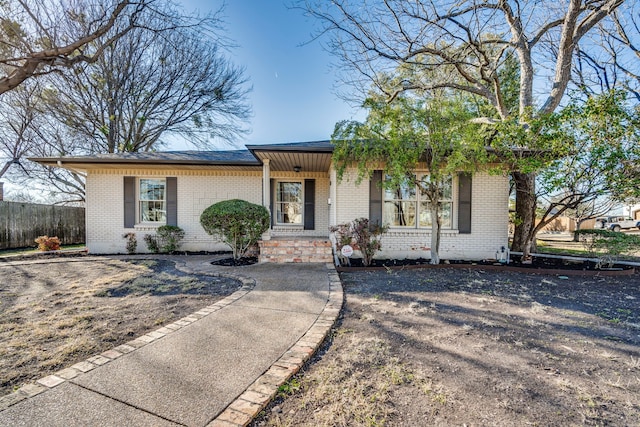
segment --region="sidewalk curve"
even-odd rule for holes
[[[338,276],[331,264],[261,264],[237,268],[212,266],[207,256],[171,257],[180,269],[192,273],[232,276],[239,274],[244,286],[233,294],[218,302],[178,321],[38,381],[2,398],[0,409],[0,426],[195,426],[244,426],[269,403],[282,384],[302,366],[321,344],[338,316],[342,306],[343,294]]]

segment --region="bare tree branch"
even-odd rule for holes
[[[57,26],[67,25],[72,28],[74,21],[84,19],[77,15],[97,10],[94,4],[80,1],[73,5],[63,3],[56,5],[50,3],[38,4],[43,9],[37,14],[32,7],[35,3],[25,0],[17,0],[9,3],[0,16],[0,20],[11,24],[22,33],[19,40],[23,43],[23,47],[12,52],[5,52],[0,58],[0,64],[4,64],[7,74],[0,78],[0,95],[15,88],[27,79],[37,75],[39,70],[43,68],[68,67],[78,63],[94,61],[101,53],[105,46],[132,29],[136,26],[136,15],[146,8],[152,0],[122,0],[103,10],[112,9],[104,20],[97,18],[97,26],[89,25],[86,32],[70,34],[75,40],[67,42],[69,36],[57,37]],[[115,36],[99,42],[101,38],[120,23],[128,19],[127,25],[121,26]],[[6,46],[19,47],[11,42],[10,38],[18,36],[17,31],[8,35],[6,31],[0,34]],[[52,27],[45,25],[46,18],[42,13],[54,14],[57,19],[50,19]],[[96,49],[88,55],[82,50],[89,46]],[[18,18],[22,16],[29,18],[27,22],[14,21],[13,18]],[[11,55],[18,52],[17,56]],[[14,15],[8,15],[13,11]],[[33,33],[29,34],[30,29]]]
[[[512,120],[513,113],[525,128],[528,120],[553,113],[559,105],[568,87],[578,44],[597,24],[615,12],[625,0],[569,0],[559,3],[552,0],[524,1],[502,0],[418,0],[409,2],[401,0],[364,0],[355,4],[345,0],[299,0],[300,7],[323,24],[319,36],[328,37],[328,49],[337,56],[340,66],[337,77],[345,84],[354,85],[350,94],[353,99],[365,99],[371,87],[384,88],[390,99],[395,99],[402,91],[427,92],[448,88],[465,91],[485,99],[494,108],[488,119]],[[525,224],[517,228],[513,246],[524,248],[525,254],[533,241],[535,212],[535,173],[518,172],[514,177],[517,187],[516,211]],[[511,52],[517,56],[519,72],[518,112],[507,108],[504,98],[505,79],[499,75],[500,66]],[[395,81],[396,87],[389,86],[389,75],[404,68],[407,75]],[[534,87],[542,93],[534,98]]]

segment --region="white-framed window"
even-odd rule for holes
[[[393,227],[420,228],[431,228],[432,221],[429,203],[430,203],[424,194],[422,194],[419,187],[408,182],[405,183],[394,189],[385,188],[383,195],[383,223],[388,224]],[[440,203],[442,223],[442,228],[452,229],[453,225],[453,180],[450,176],[444,183]],[[429,178],[429,174],[417,174],[418,179],[426,182]]]
[[[277,181],[275,191],[276,223],[284,225],[303,225],[303,211],[304,207],[303,190],[303,185],[302,181]]]
[[[166,223],[166,180],[162,178],[140,178],[139,183],[138,204],[139,222],[144,223]]]
[[[383,223],[391,226],[406,227],[416,227],[417,203],[418,199],[417,194],[416,187],[408,183],[404,183],[395,189],[385,187],[383,195],[384,199],[383,212]]]

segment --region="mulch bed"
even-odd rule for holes
[[[218,260],[211,262],[212,265],[237,267],[242,266],[247,266],[255,264],[259,261],[257,257],[244,257],[237,260],[231,257],[232,258],[226,258]]]
[[[531,263],[522,263],[520,257],[514,255],[508,264],[497,262],[493,260],[468,261],[460,260],[448,260],[436,265],[430,264],[430,260],[422,258],[416,259],[375,259],[370,266],[364,266],[361,259],[350,259],[350,265],[337,267],[338,272],[369,270],[373,271],[378,270],[426,268],[436,269],[441,268],[464,268],[487,270],[498,270],[539,274],[586,276],[597,275],[632,275],[636,272],[634,266],[624,265],[615,265],[611,268],[599,268],[594,261],[581,261],[570,259],[565,259],[534,257]]]

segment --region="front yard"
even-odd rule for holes
[[[333,336],[331,344],[301,374],[281,388],[281,400],[265,411],[265,417],[254,422],[258,426],[338,426],[499,425],[504,426],[545,425],[640,425],[640,275],[621,277],[559,277],[459,269],[418,270],[341,273],[347,296],[344,315]]]
[[[215,277],[188,275],[176,270],[172,261],[154,260],[125,261],[103,257],[81,257],[23,262],[0,262],[0,396],[7,394],[24,384],[38,379],[117,346],[181,318],[215,302],[239,288],[240,283],[234,280]]]
[[[446,268],[342,273],[346,297],[344,313],[329,342],[306,369],[280,388],[280,398],[253,424],[257,426],[351,426],[483,425],[640,425],[640,275],[613,277],[562,277],[473,269]],[[234,280],[188,275],[177,271],[169,260],[119,260],[104,256],[0,264],[0,395],[192,313],[235,291],[241,285]]]

